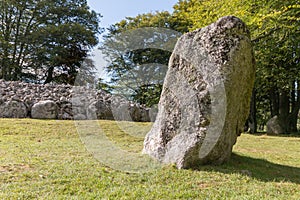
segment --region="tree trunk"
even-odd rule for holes
[[[53,77],[54,67],[49,67],[49,69],[47,71],[47,75],[46,79],[44,83],[45,84],[49,83],[53,81]]]
[[[247,121],[247,125],[246,125],[248,130],[247,131],[251,133],[256,133],[257,131],[257,127],[256,110],[256,92],[254,88],[252,94],[251,98],[250,109],[249,117]]]
[[[297,126],[298,116],[300,108],[300,90],[299,86],[300,82],[299,80],[296,85],[296,80],[293,84],[293,88],[294,88],[291,93],[291,107],[292,105],[291,112],[289,118],[289,131],[292,132],[297,132]]]
[[[270,105],[271,117],[273,117],[277,115],[278,117],[279,113],[279,96],[278,89],[276,87],[272,87],[270,91]]]
[[[280,92],[279,103],[279,116],[278,114],[279,123],[282,129],[285,134],[290,133],[289,126],[289,121],[290,107],[290,103],[289,92],[283,90]]]

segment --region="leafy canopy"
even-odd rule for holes
[[[101,31],[99,24],[100,15],[90,9],[87,4],[87,0],[57,0],[53,1],[43,0],[1,0],[0,7],[0,78],[8,80],[24,80],[38,82],[55,82],[74,83],[76,75],[81,67],[82,63],[88,55],[88,51],[93,47],[98,44],[98,40],[97,36]]]

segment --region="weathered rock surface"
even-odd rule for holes
[[[68,85],[56,85],[48,84],[44,85],[27,83],[16,81],[16,82],[0,80],[0,117],[13,118],[23,118],[27,117],[49,119],[76,119],[80,120],[91,119],[106,119],[111,120],[116,119],[132,121],[149,121],[151,117],[147,116],[149,109],[144,106],[130,102],[125,99],[107,93],[101,90],[97,90],[85,87],[75,87]]]
[[[175,163],[178,168],[191,168],[201,164],[220,164],[229,159],[234,145],[237,138],[243,130],[245,122],[248,116],[252,89],[254,84],[255,66],[249,31],[244,23],[239,19],[232,16],[220,18],[216,23],[206,27],[184,35],[180,38],[170,59],[169,66],[158,108],[158,115],[154,124],[151,130],[147,135],[144,142],[144,152],[164,163]]]
[[[5,102],[1,101],[0,104],[0,117],[5,118],[26,118],[28,113],[27,108],[23,102],[13,100],[9,100],[11,101]]]
[[[58,108],[57,104],[54,101],[48,100],[44,101],[41,101],[33,105],[32,109],[31,110],[31,114],[32,118],[37,119],[56,119],[58,114]]]
[[[284,132],[283,128],[281,127],[280,122],[278,118],[278,116],[275,116],[269,120],[266,125],[267,125],[267,134],[283,134]]]

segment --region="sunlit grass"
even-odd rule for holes
[[[234,154],[229,162],[220,166],[202,166],[195,170],[178,170],[172,166],[165,166],[161,169],[145,173],[128,173],[112,169],[96,160],[86,149],[81,140],[73,121],[49,121],[25,119],[0,119],[0,199],[300,199],[300,137],[291,137],[242,134],[234,148]],[[127,151],[138,153],[142,150],[143,142],[141,135],[149,130],[150,126],[146,123],[137,124],[140,128],[136,129],[136,124],[125,122],[121,125],[111,121],[97,121],[99,127],[114,144]]]

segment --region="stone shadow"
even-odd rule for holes
[[[226,163],[222,165],[217,166],[213,166],[207,165],[197,167],[195,170],[215,172],[219,172],[227,174],[240,174],[251,177],[264,182],[290,182],[300,184],[300,168],[291,166],[284,165],[273,163],[264,159],[259,159],[233,153],[231,159]]]

